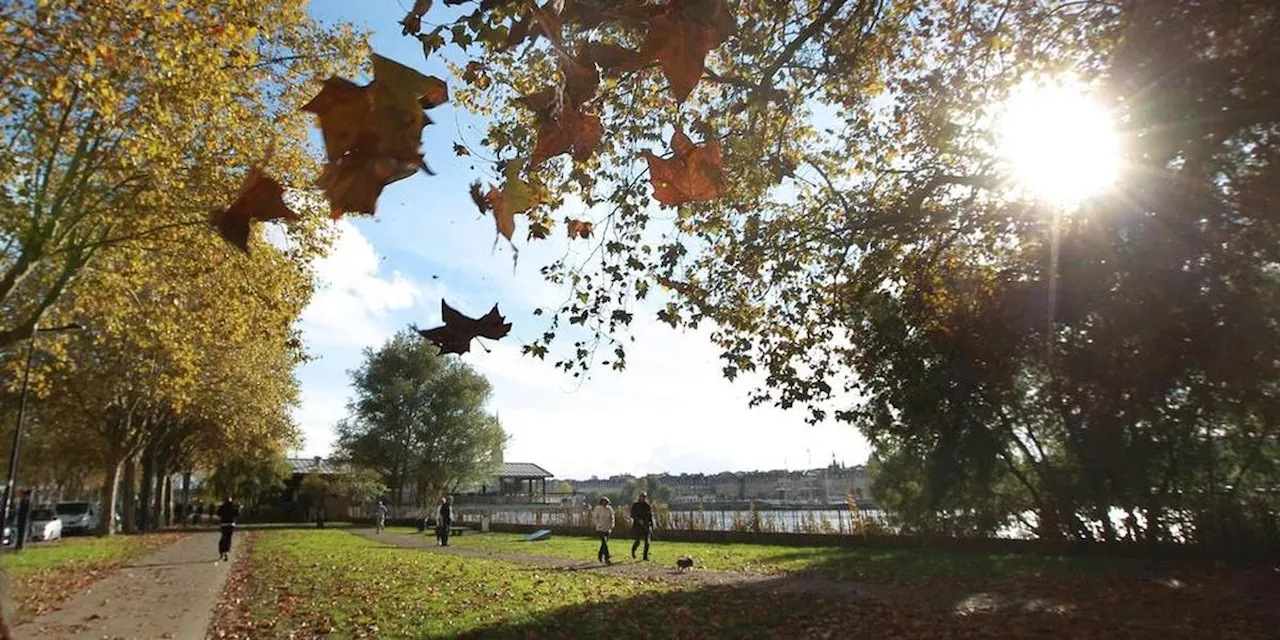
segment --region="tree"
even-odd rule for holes
[[[490,475],[498,467],[507,437],[496,417],[484,411],[490,391],[488,381],[458,360],[437,355],[436,348],[407,329],[395,335],[379,349],[366,348],[363,365],[351,373],[356,398],[348,405],[349,416],[337,425],[339,457],[358,467],[376,469],[390,488],[393,502],[399,506],[404,487],[416,486],[420,507],[430,497]]]
[[[0,169],[0,233],[5,243],[0,255],[0,350],[28,337],[74,281],[113,247],[126,246],[152,251],[173,249],[158,234],[166,230],[195,227],[207,231],[210,211],[228,206],[246,166],[264,164],[286,185],[308,186],[316,168],[305,146],[307,118],[296,109],[316,87],[307,81],[349,68],[363,41],[348,28],[322,29],[307,17],[303,0],[265,4],[240,0],[182,5],[151,0],[113,0],[81,6],[23,0],[0,7],[0,57],[7,61],[4,89],[0,94],[0,138],[6,147]]]
[[[228,460],[218,466],[206,482],[205,489],[211,499],[218,500],[229,498],[236,500],[241,504],[252,507],[272,492],[283,489],[286,481],[291,475],[293,469],[280,451],[252,457],[239,457]]]
[[[1254,514],[1275,513],[1276,462],[1280,291],[1274,269],[1280,246],[1272,212],[1280,198],[1275,136],[1280,134],[1280,79],[1268,62],[1280,53],[1280,11],[1270,3],[1119,2],[1039,3],[847,0],[791,1],[672,0],[655,4],[580,2],[559,11],[525,2],[481,4],[423,36],[434,47],[477,41],[481,53],[457,70],[469,87],[454,92],[458,102],[494,116],[483,142],[500,161],[533,158],[505,181],[543,195],[527,214],[530,240],[551,239],[552,213],[572,194],[587,204],[596,229],[592,250],[571,252],[542,271],[570,290],[564,306],[549,313],[549,331],[524,350],[544,358],[566,332],[576,344],[556,365],[580,376],[606,344],[613,367],[625,367],[625,329],[637,313],[652,312],[675,328],[710,324],[729,378],[758,373],[764,378],[752,401],[806,409],[812,421],[834,418],[856,425],[888,459],[924,459],[926,510],[938,510],[954,493],[973,505],[982,491],[999,491],[999,509],[1033,508],[1041,536],[1116,539],[1110,509],[1125,510],[1133,535],[1155,542],[1174,534],[1205,541],[1212,504],[1246,500]],[[994,109],[1035,75],[1074,75],[1104,103],[1122,131],[1122,169],[1112,193],[1083,202],[1064,218],[1058,205],[1027,196],[994,146]],[[679,127],[696,141],[672,136],[675,160],[694,167],[693,151],[714,140],[719,154],[704,153],[702,185],[640,155],[668,140],[667,127]],[[672,187],[706,191],[669,214],[653,201],[671,204]],[[1275,516],[1260,515],[1247,530],[1264,536]]]

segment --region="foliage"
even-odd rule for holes
[[[114,247],[127,247],[137,254],[179,250],[186,235],[161,235],[167,230],[200,228],[207,224],[209,212],[226,207],[235,185],[246,179],[242,168],[271,160],[270,171],[287,187],[303,186],[311,160],[305,146],[306,118],[295,110],[308,88],[304,80],[348,67],[362,40],[347,26],[324,30],[307,17],[303,0],[288,0],[267,5],[247,0],[227,0],[215,3],[167,3],[154,0],[110,0],[89,6],[23,0],[0,7],[0,52],[7,69],[0,98],[0,136],[6,151],[0,165],[0,310],[0,349],[26,337],[86,269],[101,264]],[[319,247],[304,240],[296,250],[303,256],[317,256]],[[314,220],[294,227],[315,230]]]
[[[613,367],[625,368],[625,332],[636,314],[650,312],[675,328],[709,325],[729,377],[762,376],[752,401],[806,409],[812,421],[834,418],[856,425],[889,460],[926,460],[912,518],[954,505],[986,514],[961,529],[988,530],[997,522],[1023,516],[1044,536],[1103,540],[1184,538],[1228,548],[1274,544],[1277,422],[1277,302],[1275,204],[1280,198],[1275,139],[1280,131],[1275,60],[1280,11],[1270,3],[1002,2],[843,0],[671,0],[657,3],[470,3],[419,37],[432,53],[451,42],[469,53],[454,100],[492,118],[483,143],[498,159],[536,157],[519,178],[548,196],[528,212],[531,239],[546,237],[553,211],[573,195],[586,203],[598,231],[591,250],[570,253],[541,271],[570,290],[545,333],[524,350],[541,359],[566,332],[575,344],[556,365],[580,376],[608,345]],[[1028,197],[995,149],[996,107],[1028,78],[1074,76],[1108,109],[1120,130],[1123,162],[1116,189],[1061,216],[1058,205]],[[722,182],[695,186],[665,175],[672,165],[636,161],[670,130],[676,157],[693,166],[689,131],[717,145]],[[565,133],[597,128],[606,134],[586,152],[563,143]],[[703,190],[715,200],[687,202],[669,216],[643,185],[646,169],[659,203],[675,203]],[[1116,526],[1113,506],[1131,526]]]
[[[204,489],[210,499],[219,502],[230,497],[239,504],[252,506],[275,491],[284,489],[285,481],[291,477],[292,467],[281,453],[277,452],[269,455],[241,456],[228,460],[217,466],[212,474],[205,482]]]
[[[420,339],[412,329],[397,334],[377,350],[366,348],[362,366],[351,373],[356,398],[348,405],[349,416],[338,424],[338,456],[356,466],[377,470],[392,492],[392,500],[398,503],[404,487],[416,486],[420,507],[431,497],[485,477],[496,469],[507,437],[496,417],[484,411],[490,390],[488,382],[467,365],[435,353],[435,347]]]

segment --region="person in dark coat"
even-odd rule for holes
[[[451,504],[452,501],[450,496],[446,496],[442,498],[437,521],[437,535],[440,546],[448,546],[448,541],[452,524],[453,514]]]
[[[651,534],[654,522],[652,508],[647,501],[647,493],[642,491],[638,495],[637,501],[631,506],[630,515],[632,522],[632,535],[634,539],[631,554],[634,560],[639,545],[643,542],[643,560],[648,561],[649,557]]]
[[[218,509],[217,514],[220,520],[220,527],[219,552],[221,560],[229,560],[229,554],[231,547],[232,536],[235,528],[235,522],[240,513],[240,509],[229,496]]]

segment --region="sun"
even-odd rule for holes
[[[1071,207],[1090,197],[1103,193],[1113,185],[1119,168],[1120,144],[1109,113],[1091,98],[1086,88],[1075,82],[1061,80],[1047,81],[1025,81],[1016,88],[999,110],[997,130],[1001,157],[1007,162],[1018,184],[1032,195],[1062,207]]]

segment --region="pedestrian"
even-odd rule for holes
[[[220,520],[220,528],[219,551],[221,561],[229,560],[229,554],[231,547],[232,536],[235,528],[235,522],[240,513],[239,507],[234,503],[230,497],[227,497],[224,502],[217,510],[217,515]]]
[[[451,504],[452,500],[450,496],[443,496],[438,512],[437,525],[437,535],[440,546],[449,546],[448,542],[451,531],[451,527],[453,516]]]
[[[385,530],[385,525],[388,509],[384,503],[380,498],[375,509],[375,513],[377,533],[380,534]]]
[[[608,498],[603,496],[598,500],[598,505],[594,507],[591,515],[594,528],[600,539],[600,546],[598,552],[598,560],[606,564],[611,564],[610,552],[608,546],[608,540],[615,523],[615,515]]]
[[[651,532],[654,524],[652,508],[647,499],[647,492],[641,491],[638,496],[637,501],[631,506],[630,515],[632,522],[632,530],[633,544],[631,550],[631,556],[635,560],[637,549],[643,540],[643,560],[648,561],[649,557]]]

